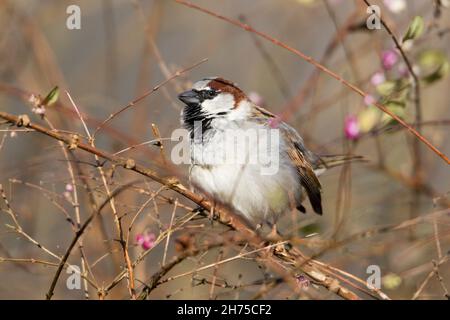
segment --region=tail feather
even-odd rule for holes
[[[368,160],[362,156],[356,155],[347,154],[345,155],[320,155],[317,161],[313,164],[314,170],[324,170],[343,165],[350,162],[367,162]]]

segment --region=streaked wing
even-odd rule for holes
[[[309,158],[312,157],[312,152],[308,159],[304,154],[311,153],[304,147],[302,139],[297,139],[298,135],[296,131],[284,123],[283,129],[284,127],[283,133],[285,136],[288,148],[287,153],[297,170],[301,184],[306,191],[311,205],[316,213],[321,215],[323,213],[322,209],[321,192],[321,185],[314,171]]]
[[[305,147],[302,139],[295,129],[283,122],[280,122],[279,127],[281,135],[282,134],[287,145],[287,154],[295,166],[302,186],[306,191],[310,202],[314,210],[318,214],[322,214],[321,191],[321,184],[314,172],[312,164],[320,163],[320,158]],[[254,112],[252,120],[261,123],[267,123],[268,119],[275,118],[275,115],[263,108],[255,105]],[[298,202],[299,209],[304,207]]]

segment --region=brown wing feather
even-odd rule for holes
[[[312,207],[316,213],[322,215],[321,186],[320,182],[317,177],[310,162],[317,161],[318,157],[306,149],[303,145],[303,141],[296,131],[286,124],[282,122],[280,125],[280,129],[285,136],[289,146],[289,148],[287,152],[290,158],[295,165],[299,176],[302,187],[305,189]],[[253,116],[255,120],[261,120],[265,122],[270,118],[274,118],[276,116],[260,106],[254,105]],[[300,211],[305,212],[304,207],[298,202],[298,207]]]
[[[300,178],[301,185],[304,187],[308,196],[310,202],[314,210],[318,214],[322,215],[321,190],[321,186],[320,182],[315,174],[311,165],[305,158],[302,151],[298,147],[294,142],[292,146],[288,151],[288,154],[291,159],[295,165]]]
[[[270,118],[275,118],[276,116],[272,113],[266,109],[255,104],[254,105],[254,111],[256,116],[261,115],[259,116]]]

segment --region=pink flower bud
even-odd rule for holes
[[[345,135],[348,140],[355,140],[359,138],[360,132],[357,117],[353,115],[348,115],[345,119],[344,131]]]
[[[150,233],[146,232],[147,233],[141,233],[136,235],[136,243],[141,246],[144,250],[148,250],[152,248],[155,244],[155,241],[156,237],[154,233]]]
[[[384,3],[385,5],[388,9],[389,10],[394,13],[398,13],[406,9],[406,1],[404,0],[384,0]]]
[[[397,52],[394,50],[385,50],[384,52],[383,50],[381,57],[383,68],[386,70],[391,70],[396,63],[398,62],[398,57],[399,59]]]
[[[384,72],[380,71],[379,71],[375,73],[371,76],[370,83],[371,81],[372,85],[377,86],[385,82],[386,79],[385,76]]]
[[[367,106],[373,105],[377,102],[376,101],[375,97],[369,94],[364,97],[364,104]]]

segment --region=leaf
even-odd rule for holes
[[[448,75],[450,69],[450,65],[448,61],[445,61],[441,66],[432,73],[427,76],[426,75],[423,79],[426,83],[430,84],[443,78]]]
[[[445,54],[441,51],[437,50],[427,50],[421,53],[418,60],[422,70],[422,73],[426,75],[421,78],[425,83],[430,84],[443,78],[448,75],[450,69],[450,65]]]
[[[404,119],[406,113],[405,109],[406,105],[406,103],[402,101],[389,101],[384,104],[388,110],[392,112],[399,117],[399,118]],[[392,122],[396,122],[391,116],[385,113],[384,112],[381,118],[381,121],[386,125],[390,124]]]
[[[320,232],[321,229],[319,224],[315,223],[311,223],[307,225],[302,227],[299,231],[303,234],[306,235],[308,235]]]
[[[368,107],[358,114],[358,122],[361,132],[366,133],[373,129],[379,122],[382,114],[382,111],[381,111],[375,107]]]
[[[429,49],[422,52],[419,57],[419,64],[424,68],[435,68],[435,67],[443,62],[443,60],[446,60],[445,54],[442,51],[434,49]]]
[[[403,96],[407,94],[409,86],[409,81],[406,79],[400,79],[396,80],[389,80],[377,86],[376,87],[377,92],[381,95],[385,97],[389,97],[393,95],[394,94],[397,96]]]
[[[411,23],[406,33],[403,38],[403,42],[405,42],[409,40],[413,40],[421,36],[424,30],[424,22],[422,17],[420,16],[416,16]]]
[[[386,102],[384,104],[388,109],[391,108],[405,108],[406,106],[406,102],[401,100],[390,100]]]
[[[41,106],[46,106],[46,107],[50,106],[56,102],[58,100],[59,96],[59,87],[57,86],[55,86],[47,95],[42,102]]]
[[[386,96],[390,95],[395,92],[397,85],[396,81],[390,80],[388,80],[376,86],[376,91],[381,95]]]

